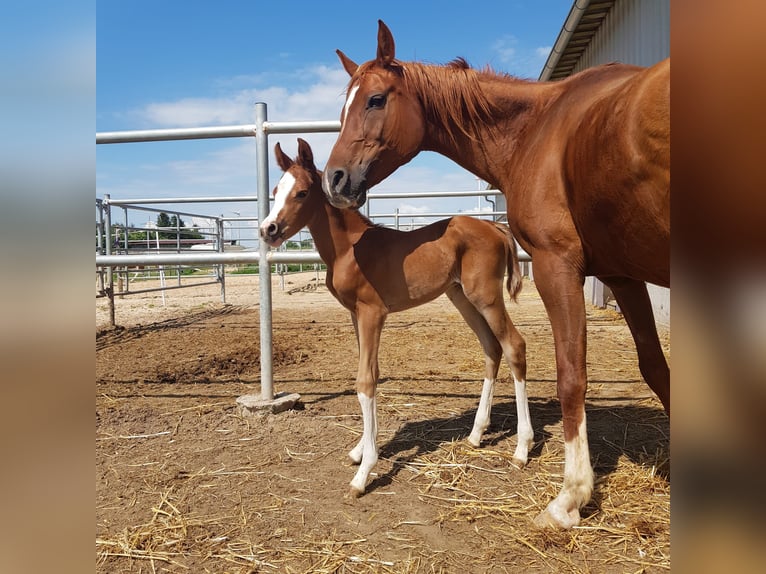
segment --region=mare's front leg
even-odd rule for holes
[[[350,496],[359,498],[364,492],[368,477],[378,458],[376,441],[377,437],[376,387],[379,376],[378,353],[381,332],[386,318],[385,311],[377,308],[364,307],[357,310],[355,323],[359,347],[359,363],[356,384],[356,390],[362,412],[363,424],[363,432],[360,441],[349,454],[352,460],[359,463],[359,468],[350,483]]]
[[[557,392],[561,407],[564,436],[565,461],[563,486],[559,494],[534,521],[539,526],[550,526],[560,528],[571,528],[580,522],[579,509],[589,501],[593,492],[594,477],[589,454],[585,410],[585,396],[587,384],[586,367],[586,320],[583,290],[584,276],[564,258],[553,253],[537,252],[533,254],[536,284],[549,316],[554,338],[557,372]]]

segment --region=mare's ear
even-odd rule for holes
[[[277,163],[282,170],[286,172],[294,163],[292,159],[283,152],[279,143],[275,144],[275,154]]]
[[[358,65],[340,50],[335,50],[344,68],[350,76],[353,76],[357,69],[358,69]]]
[[[386,67],[392,63],[395,57],[395,45],[392,33],[382,20],[378,20],[379,27],[378,32],[378,39],[377,56],[376,60],[379,65]]]
[[[311,171],[316,171],[312,150],[310,146],[305,140],[298,138],[298,156],[297,160],[299,165]]]

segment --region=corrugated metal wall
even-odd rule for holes
[[[616,61],[644,66],[649,66],[669,56],[670,52],[670,0],[618,0],[609,12],[575,67],[575,72],[597,65]]]
[[[617,0],[573,69],[577,72],[596,65],[617,61],[630,64],[649,66],[670,56],[670,0]],[[648,284],[656,321],[660,324],[670,326],[670,290]],[[610,295],[600,282],[589,277],[586,281],[585,289],[586,295],[591,302],[599,306],[603,306]]]

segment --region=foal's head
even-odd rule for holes
[[[359,66],[338,49],[337,53],[343,66],[351,77],[347,91],[346,101],[341,114],[341,131],[329,158],[322,183],[329,201],[338,208],[359,207],[365,203],[368,189],[383,180],[400,166],[408,162],[418,153],[425,131],[422,107],[416,96],[409,91],[404,80],[404,64],[396,60],[394,40],[390,30],[379,20],[377,58]]]
[[[311,148],[307,142],[298,137],[298,156],[294,161],[282,151],[279,142],[275,146],[276,161],[284,173],[273,192],[274,204],[268,216],[260,225],[260,237],[272,247],[277,247],[308,224],[312,217],[321,206],[324,201],[320,183],[321,173],[316,169]]]

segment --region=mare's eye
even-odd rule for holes
[[[368,109],[383,108],[386,102],[386,94],[377,94],[370,97],[368,101],[367,107]]]
[[[303,199],[307,197],[308,193],[306,190],[301,190],[303,191],[298,191],[295,195],[296,198],[299,199]]]

